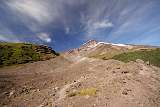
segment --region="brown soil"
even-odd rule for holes
[[[46,61],[42,61],[23,65],[8,67],[0,69],[0,106],[11,107],[160,107],[160,68],[154,67],[146,64],[142,62],[134,62],[124,63],[119,61],[113,60],[103,60],[83,57],[73,61],[68,61],[70,60],[60,56],[59,57]],[[88,94],[84,95],[77,94],[74,92],[79,92],[83,89],[88,89],[93,88],[97,90],[95,94],[93,95]]]

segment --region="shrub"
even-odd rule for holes
[[[83,89],[79,91],[79,95],[83,96],[87,95],[92,96],[96,94],[97,90],[96,88],[85,88],[87,89]]]
[[[96,88],[85,88],[87,89],[82,89],[79,91],[73,92],[68,95],[68,97],[73,97],[78,95],[81,96],[87,96],[85,95],[94,96],[96,94],[97,90]]]

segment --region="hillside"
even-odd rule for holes
[[[5,66],[18,64],[22,64],[30,62],[38,61],[43,60],[47,60],[51,58],[53,58],[58,55],[55,51],[48,47],[43,45],[38,45],[27,43],[0,43],[0,67]]]
[[[29,63],[18,66],[12,66],[8,67],[0,68],[0,106],[15,107],[71,107],[160,107],[160,74],[159,61],[160,49],[156,47],[148,46],[118,44],[99,42],[91,40],[84,44],[78,48],[67,51],[56,57],[49,60],[33,62],[34,63]]]
[[[158,49],[148,50],[138,51],[132,52],[124,53],[117,55],[116,55],[112,58],[114,59],[126,62],[133,61],[137,61],[135,60],[140,59],[144,61],[149,63],[149,64],[160,67],[160,47],[159,49],[157,48]]]

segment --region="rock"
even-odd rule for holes
[[[143,70],[143,68],[140,68],[140,70]]]
[[[117,73],[114,71],[112,71],[112,73]]]
[[[93,104],[93,107],[96,107],[96,104]]]
[[[49,95],[51,96],[55,96],[57,94],[53,93],[51,94]]]
[[[73,92],[74,93],[76,93],[78,91],[74,89]]]
[[[74,82],[77,82],[75,79]]]
[[[147,61],[146,64],[149,65],[150,65],[150,61]]]
[[[46,86],[48,84],[45,82],[44,81],[43,86]]]
[[[120,69],[120,67],[115,68],[118,69]]]
[[[40,92],[40,89],[37,89],[36,92]]]
[[[57,90],[61,89],[58,87],[53,88],[56,90]]]
[[[9,94],[9,92],[5,92],[2,94],[7,95]]]
[[[82,84],[80,83],[78,83],[78,87],[82,86]]]
[[[122,92],[123,95],[127,95],[129,93],[125,90],[123,91]]]
[[[52,84],[55,82],[53,81],[49,82]]]
[[[14,94],[15,90],[14,90],[9,93],[9,98]]]
[[[44,102],[37,107],[46,107],[48,104],[48,102],[44,101],[46,102]]]
[[[144,63],[144,61],[140,59],[136,59],[136,62],[139,63]]]
[[[26,87],[22,87],[24,88],[22,89],[21,93],[28,94],[30,90]]]
[[[88,95],[86,95],[85,98],[87,99],[91,96]]]
[[[123,74],[129,73],[129,71],[122,71],[122,75]]]
[[[124,89],[122,92],[123,95],[128,95],[128,92],[132,91],[130,90],[132,89]]]
[[[123,81],[124,84],[128,82],[124,81]]]

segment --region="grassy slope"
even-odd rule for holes
[[[118,60],[126,62],[133,61],[135,61],[137,59],[141,59],[145,61],[149,61],[150,63],[151,64],[155,66],[156,66],[160,67],[160,49],[156,49],[152,50],[138,51],[132,52],[124,53],[117,55],[116,55],[113,57],[111,58]]]
[[[42,60],[46,60],[54,57],[58,54],[56,52],[45,46],[40,45],[40,46],[32,44],[24,43],[0,43],[0,67],[5,66],[17,64],[21,64],[31,62]]]

